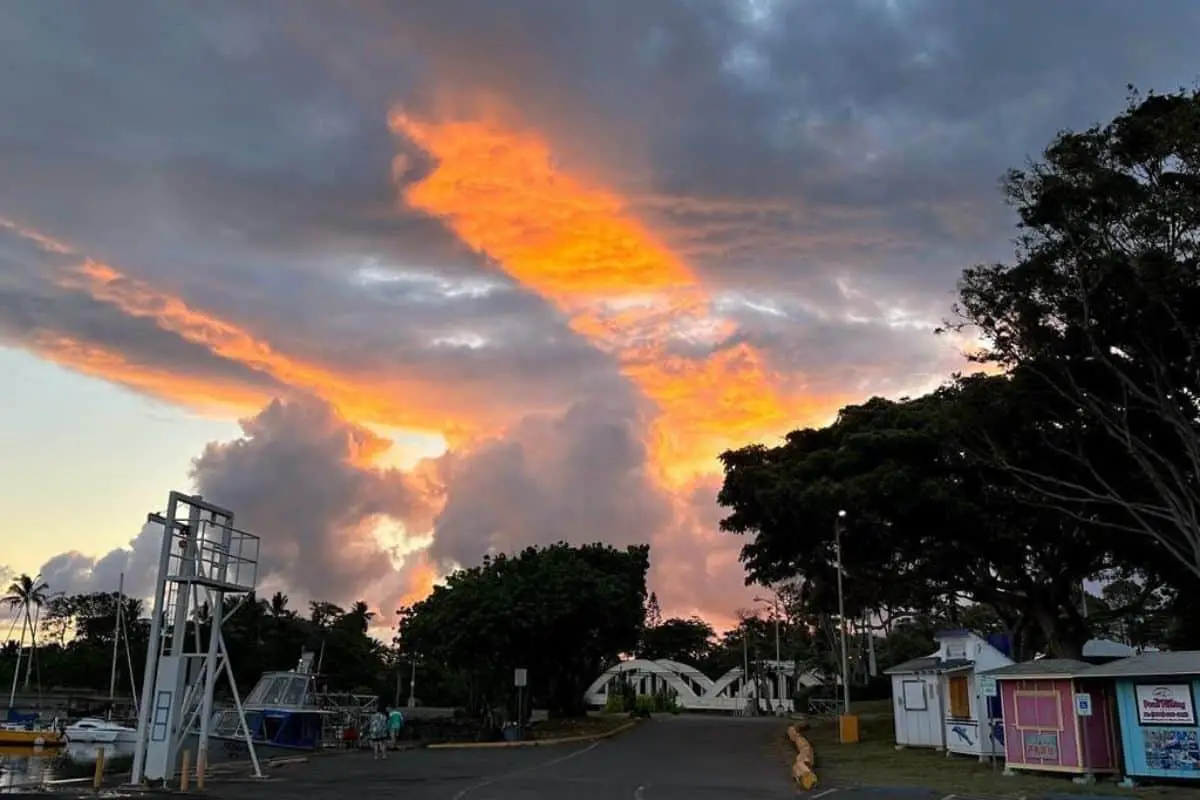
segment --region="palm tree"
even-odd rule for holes
[[[365,601],[359,600],[354,603],[348,613],[352,615],[360,618],[367,622],[371,621],[375,616],[375,612],[369,610],[369,606]]]
[[[27,663],[24,686],[27,690],[31,681],[33,659],[36,649],[36,628],[41,609],[49,599],[49,586],[41,580],[40,575],[31,578],[28,574],[21,574],[11,583],[5,596],[0,601],[14,612],[24,617],[24,627],[29,628],[31,639],[31,648],[30,657]]]
[[[324,601],[310,601],[310,621],[319,628],[325,628],[329,627],[334,623],[344,617],[346,613],[342,608],[330,602]]]
[[[366,634],[371,620],[375,617],[375,613],[370,610],[368,605],[365,601],[359,600],[354,603],[351,608],[342,618],[345,623],[350,626],[359,633]]]
[[[272,596],[269,602],[268,609],[271,615],[276,618],[291,617],[294,613],[288,606],[290,597],[283,593],[277,590]]]

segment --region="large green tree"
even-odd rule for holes
[[[993,463],[974,457],[970,444],[984,439],[1004,448],[1010,462],[1032,465],[1047,456],[1041,435],[1033,430],[1037,405],[1018,385],[999,377],[974,376],[920,398],[892,401],[877,399],[843,409],[832,426],[792,432],[780,447],[753,446],[723,454],[725,479],[718,501],[729,510],[722,529],[749,537],[741,553],[751,581],[768,584],[802,575],[810,589],[807,602],[830,613],[836,609],[835,539],[840,525],[848,616],[857,619],[881,611],[948,609],[952,618],[963,599],[992,607],[1015,634],[1032,625],[1055,653],[1077,656],[1090,631],[1079,604],[1082,581],[1112,567],[1112,551],[1090,526],[1055,509],[1017,500],[1026,488]]]
[[[643,633],[638,655],[647,659],[667,659],[702,668],[711,657],[716,638],[715,631],[709,623],[697,617],[685,618],[670,618],[652,625],[648,623]]]
[[[1004,194],[1020,217],[1020,234],[1015,262],[977,267],[966,272],[961,285],[961,318],[983,334],[988,346],[981,359],[1003,366],[1016,380],[1037,383],[1046,394],[1043,429],[1057,456],[1046,465],[1012,463],[1000,452],[995,460],[1030,488],[1039,503],[1052,505],[1092,528],[1102,524],[1132,535],[1140,549],[1158,551],[1163,569],[1200,578],[1200,114],[1200,91],[1133,97],[1127,109],[1108,124],[1058,135],[1038,162],[1008,174]]]
[[[322,611],[320,624],[287,612],[285,595],[261,601],[252,595],[227,598],[223,632],[239,687],[244,695],[265,671],[293,668],[304,649],[320,652],[325,683],[331,691],[379,692],[394,685],[394,673],[385,661],[383,646],[366,632],[373,615],[362,601],[354,603],[348,613],[334,612],[337,607],[327,603],[316,603]],[[50,596],[42,590],[44,609],[39,620],[33,611],[30,618],[39,625],[37,672],[42,688],[106,694],[112,669],[117,593],[100,592]],[[123,695],[139,685],[150,625],[141,601],[127,597],[124,601],[122,639],[131,652],[127,657],[124,645],[117,652],[117,691]],[[195,648],[197,626],[201,647],[206,647],[211,628],[211,615],[205,609],[189,622],[185,640],[188,650]],[[17,653],[14,641],[0,660],[0,683],[11,681]],[[454,703],[459,697],[429,694],[430,702]],[[38,581],[21,590],[33,596]],[[24,603],[17,602],[17,608],[24,617]]]
[[[513,556],[501,555],[486,558],[482,565],[454,573],[428,597],[402,612],[397,639],[403,654],[431,668],[458,671],[469,678],[477,708],[507,705],[513,694],[514,669],[526,668],[533,699],[543,701],[553,715],[583,714],[583,695],[589,683],[620,654],[636,651],[644,623],[649,549],[646,545],[619,549],[600,544],[573,546],[561,543],[545,547],[528,548]]]

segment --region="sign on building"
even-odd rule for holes
[[[1057,762],[1059,758],[1059,745],[1058,734],[1054,732],[1038,731],[1025,731],[1023,735],[1023,749],[1026,762]]]
[[[1142,725],[1169,724],[1191,726],[1197,724],[1190,684],[1142,684],[1135,687],[1135,697],[1137,705],[1138,722]]]
[[[994,697],[998,695],[997,681],[995,677],[981,675],[978,677],[981,694],[987,697]]]
[[[1076,693],[1074,696],[1075,715],[1082,717],[1089,717],[1093,715],[1092,697],[1088,693]]]

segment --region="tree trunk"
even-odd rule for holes
[[[36,626],[30,614],[28,605],[26,605],[25,610],[26,621],[29,626],[30,632],[31,646],[29,656],[26,665],[26,672],[23,689],[29,690],[32,674],[34,661],[36,654]]]
[[[1068,611],[1065,619],[1051,609],[1041,608],[1035,612],[1035,617],[1046,641],[1049,654],[1054,657],[1078,659],[1082,657],[1083,646],[1089,640],[1090,635],[1087,627],[1078,616],[1077,612],[1073,615]]]
[[[1026,637],[1027,620],[1023,617],[1019,617],[1009,626],[1010,648],[1011,648],[1010,657],[1017,663],[1027,660],[1026,655]]]

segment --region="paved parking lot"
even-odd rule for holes
[[[699,716],[661,717],[611,739],[580,745],[494,749],[418,750],[391,754],[387,761],[374,761],[368,753],[314,759],[306,764],[278,768],[266,782],[213,782],[207,795],[222,800],[336,800],[390,796],[428,800],[612,800],[701,800],[723,798],[791,798],[796,795],[780,747],[785,723],[772,719],[746,719]]]
[[[374,761],[368,752],[332,755],[273,769],[265,780],[222,778],[211,780],[205,795],[216,800],[370,800],[393,797],[426,800],[717,800],[725,798],[768,800],[801,796],[824,800],[973,800],[963,795],[945,795],[918,788],[858,788],[821,784],[811,792],[800,792],[790,780],[791,745],[783,738],[786,723],[778,719],[683,716],[657,718],[613,738],[592,743],[540,747],[414,750],[391,753],[386,761]]]

